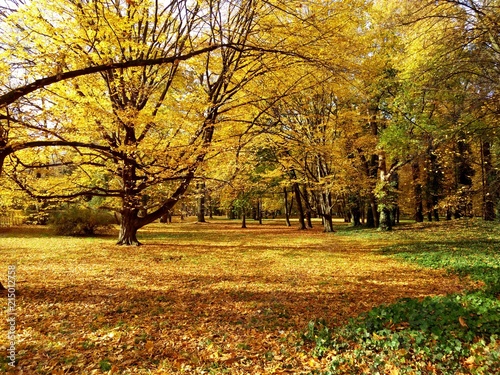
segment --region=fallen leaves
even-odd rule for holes
[[[35,234],[20,238],[11,233],[4,234],[0,246],[0,255],[4,260],[15,255],[18,261],[18,277],[26,280],[19,295],[18,348],[19,368],[28,373],[51,372],[83,374],[173,374],[178,373],[201,374],[298,374],[326,368],[330,360],[313,358],[307,350],[298,346],[301,331],[311,319],[323,318],[334,326],[381,303],[388,303],[402,297],[416,297],[458,291],[461,287],[459,280],[437,271],[420,269],[374,253],[370,241],[322,235],[319,228],[306,233],[282,227],[264,226],[242,231],[226,223],[215,223],[202,226],[183,224],[154,226],[142,235],[150,237],[145,246],[132,249],[114,246],[113,238],[54,238]],[[25,250],[16,253],[17,245]]]

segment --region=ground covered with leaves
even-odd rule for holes
[[[55,237],[48,228],[24,227],[0,230],[0,257],[5,275],[9,264],[17,263],[17,368],[11,373],[40,374],[238,374],[391,373],[398,374],[411,360],[422,361],[421,373],[440,373],[434,362],[444,359],[420,355],[402,344],[427,343],[427,336],[421,339],[418,332],[433,332],[420,317],[411,315],[416,303],[424,304],[436,314],[439,299],[454,298],[455,306],[482,306],[482,302],[470,302],[464,291],[483,286],[479,300],[487,297],[486,310],[495,309],[496,288],[481,276],[486,270],[477,268],[477,277],[463,278],[472,271],[441,262],[443,255],[429,265],[427,253],[434,249],[414,245],[421,242],[430,245],[438,238],[434,227],[403,227],[389,234],[369,230],[357,231],[341,227],[337,234],[323,234],[320,228],[304,231],[285,227],[280,223],[252,224],[245,231],[235,222],[216,220],[208,224],[183,223],[155,224],[140,232],[144,247],[115,247],[113,237],[83,238]],[[499,348],[483,331],[466,336],[469,350],[451,358],[459,371],[477,368],[476,359]],[[477,320],[477,308],[450,318],[456,326],[449,336],[463,342],[461,334],[475,323],[488,332],[497,323]],[[440,242],[442,251],[466,253],[469,245],[460,245],[466,237],[472,243],[478,228],[455,227],[465,238],[448,235],[449,229],[436,229],[449,236]],[[6,333],[1,338],[0,369],[9,372]],[[385,343],[409,327],[415,336]],[[497,249],[500,238],[498,231],[483,240]],[[486,269],[494,280],[498,271],[498,257]],[[457,250],[451,250],[445,242],[454,239]],[[433,340],[439,345],[440,329]],[[399,321],[389,314],[399,314]],[[479,345],[481,353],[472,352]],[[496,360],[492,354],[487,361]]]
[[[307,338],[316,344],[313,351],[319,358],[327,353],[332,359],[329,370],[321,373],[326,375],[367,373],[372,374],[476,374],[480,375],[500,374],[500,228],[497,223],[489,223],[473,220],[466,220],[435,224],[421,224],[399,230],[394,233],[397,244],[383,248],[383,253],[410,262],[436,269],[446,269],[450,274],[473,279],[477,286],[459,294],[455,293],[444,296],[429,296],[422,299],[405,298],[393,304],[383,304],[353,319],[347,324],[332,331],[321,322],[310,322]]]

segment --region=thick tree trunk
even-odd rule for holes
[[[426,202],[427,216],[427,220],[430,222],[434,221],[433,220],[433,214],[432,216],[433,209],[432,200],[431,202],[430,197]]]
[[[321,195],[322,216],[323,220],[324,232],[325,232],[329,233],[334,232],[333,226],[332,215],[332,205],[331,194],[328,192],[322,192]]]
[[[437,155],[435,151],[435,147],[433,143],[433,139],[428,139],[427,157],[425,163],[426,168],[425,185],[426,206],[428,221],[440,221],[438,208],[442,187],[442,172]]]
[[[366,211],[366,227],[371,228],[376,228],[378,225],[378,213],[376,199],[374,195],[370,193],[369,200]]]
[[[323,218],[324,232],[327,233],[331,233],[335,232],[333,225],[332,215],[324,215]]]
[[[359,198],[355,196],[351,196],[349,199],[349,204],[351,216],[352,224],[354,226],[360,226],[361,224],[361,216],[360,202]]]
[[[392,230],[392,226],[391,213],[389,209],[385,208],[383,208],[380,213],[380,219],[379,230],[384,231],[388,231]]]
[[[396,205],[393,209],[391,213],[391,217],[392,225],[394,226],[399,225],[400,221],[400,210],[399,205]]]
[[[119,237],[117,244],[120,245],[134,245],[138,246],[142,244],[137,240],[137,232],[140,227],[138,222],[137,209],[123,209],[121,212],[121,219]]]

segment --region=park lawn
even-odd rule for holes
[[[207,224],[186,223],[154,224],[139,232],[142,247],[119,247],[114,244],[114,237],[78,238],[52,236],[49,229],[41,227],[0,228],[0,259],[5,281],[8,265],[17,264],[17,367],[13,374],[22,369],[27,374],[176,374],[299,374],[328,369],[334,353],[319,356],[314,351],[314,340],[305,340],[303,335],[311,321],[320,321],[330,327],[340,327],[351,318],[382,304],[390,304],[402,298],[419,298],[458,293],[482,284],[449,273],[442,269],[433,269],[399,259],[392,254],[384,254],[379,250],[385,246],[408,243],[414,235],[419,236],[420,229],[397,230],[392,233],[380,233],[372,230],[350,231],[337,222],[341,231],[336,234],[324,234],[318,224],[314,230],[302,231],[270,221],[261,226],[251,222],[248,229],[240,229],[237,221],[215,220]],[[9,368],[5,355],[7,344],[6,333],[1,335],[0,367],[5,373]]]

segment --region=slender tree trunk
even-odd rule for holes
[[[468,215],[472,209],[472,201],[471,197],[472,179],[474,175],[474,170],[471,165],[470,156],[471,153],[470,146],[465,140],[465,135],[459,134],[460,139],[457,143],[457,150],[455,159],[456,171],[456,182],[458,199],[459,203],[455,212],[455,218],[459,218]]]
[[[211,195],[209,195],[208,197],[208,201],[209,217],[211,219],[213,219],[213,204]]]
[[[167,211],[160,219],[160,222],[163,223],[172,223],[172,215],[171,211]]]
[[[307,227],[309,228],[313,228],[311,214],[312,208],[309,200],[309,196],[306,185],[304,185],[302,191],[303,191],[303,195],[306,208],[306,217]]]
[[[242,212],[242,223],[241,228],[247,228],[246,223],[246,212],[244,209]]]
[[[393,209],[391,213],[392,225],[395,226],[400,224],[400,209],[399,205],[396,205]]]
[[[382,200],[380,206],[381,207],[379,221],[377,228],[383,231],[387,231],[392,230],[392,223],[389,205],[393,203],[389,196],[391,191],[387,190],[385,200]],[[382,188],[386,189],[388,188],[387,173],[386,156],[385,152],[380,152],[378,160],[379,160],[378,167],[378,174],[380,181],[384,184]]]
[[[262,201],[259,197],[258,202],[257,212],[259,224],[262,225],[263,221],[262,222],[263,218],[262,205]]]
[[[412,162],[412,172],[413,188],[414,210],[415,213],[414,216],[416,222],[423,222],[424,218],[423,213],[423,201],[422,194],[423,192],[422,185],[420,182],[420,166],[418,161]]]
[[[374,190],[378,179],[379,159],[379,155],[373,153],[368,161],[363,155],[362,158],[365,171],[371,185],[368,200],[369,198],[369,206],[367,211],[366,226],[370,228],[379,228],[379,214],[378,210],[377,199],[373,191]],[[378,102],[372,102],[368,108],[369,124],[371,131],[371,135],[378,138],[378,126],[377,115],[379,111]]]
[[[291,203],[289,207],[288,198],[288,192],[286,187],[283,187],[284,198],[285,214],[285,218],[286,224],[289,228],[291,226],[290,219],[290,213],[292,205]],[[293,201],[293,196],[292,199]]]
[[[297,207],[299,215],[299,230],[303,230],[307,229],[305,221],[305,216],[304,209],[302,203],[301,194],[299,184],[295,182],[292,187],[294,191],[295,195],[295,199],[297,203]]]
[[[201,223],[205,223],[206,222],[205,217],[205,183],[203,182],[198,182],[196,185],[197,195],[198,193],[197,206],[197,222]]]
[[[375,228],[377,225],[377,213],[378,213],[377,209],[376,198],[370,192],[369,197],[369,201],[367,202],[366,209],[366,227],[371,228]]]
[[[483,194],[484,214],[483,218],[487,221],[494,221],[496,217],[495,211],[495,207],[494,196],[495,194],[492,190],[491,186],[494,180],[494,170],[492,165],[491,146],[490,142],[486,141],[483,141],[481,149],[482,155],[483,177]]]
[[[390,209],[390,216],[391,222],[393,227],[399,224],[399,209],[398,198],[399,194],[397,193],[399,190],[399,174],[397,171],[393,171],[389,178],[390,184],[390,188],[394,190],[391,191],[391,201],[392,209]]]

